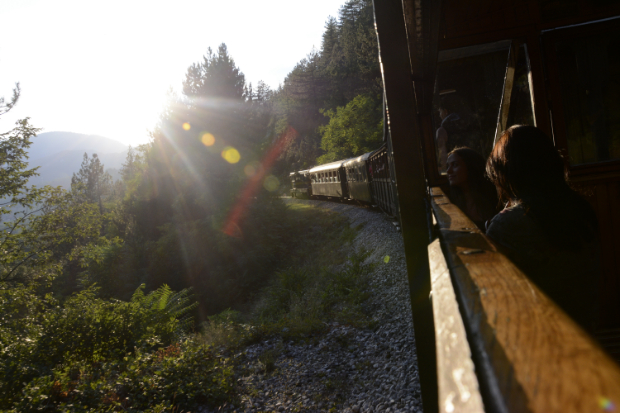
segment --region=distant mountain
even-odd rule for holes
[[[127,150],[128,146],[112,139],[96,135],[89,135],[71,132],[46,132],[39,134],[32,139],[32,144],[29,150],[30,161],[65,151],[77,151],[86,152],[90,154],[97,153],[98,155],[106,153],[119,153]]]
[[[118,171],[121,167],[126,157],[128,146],[116,141],[102,136],[81,134],[72,132],[49,132],[40,134],[35,137],[29,151],[29,167],[40,166],[38,172],[40,176],[31,179],[30,183],[39,186],[47,185],[69,187],[73,173],[79,170],[84,153],[88,153],[89,157],[96,153],[99,157],[105,168],[114,178],[118,178]]]

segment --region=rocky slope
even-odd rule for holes
[[[248,371],[257,371],[239,379],[243,408],[236,411],[256,412],[271,411],[283,412],[294,411],[323,412],[422,412],[420,390],[402,237],[390,220],[382,214],[365,208],[336,203],[287,199],[287,202],[305,202],[336,211],[348,217],[352,226],[363,225],[354,242],[354,247],[373,251],[368,260],[378,263],[372,276],[373,292],[367,304],[376,321],[376,329],[359,329],[335,323],[330,324],[328,333],[315,345],[304,345],[278,342],[263,342],[249,347],[243,357]],[[273,373],[265,374],[252,366],[260,363],[259,358],[264,361],[265,354],[273,354]]]

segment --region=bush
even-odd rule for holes
[[[0,328],[0,409],[10,409],[16,401],[29,397],[41,403],[48,398],[58,401],[52,397],[55,391],[62,393],[70,390],[58,388],[57,382],[63,385],[74,386],[66,383],[99,383],[99,377],[114,377],[124,370],[149,369],[149,358],[163,347],[168,347],[179,341],[192,324],[192,320],[186,316],[196,305],[190,303],[188,289],[175,294],[166,285],[146,296],[141,285],[129,302],[107,301],[97,298],[95,288],[90,288],[71,297],[62,304],[51,297],[39,298],[28,289],[5,290],[0,297],[0,310],[4,316]]]
[[[216,406],[233,398],[233,376],[232,365],[230,361],[214,352],[211,346],[191,340],[186,340],[155,351],[143,352],[139,349],[121,359],[99,363],[73,362],[63,367],[54,369],[50,375],[34,379],[23,389],[18,401],[14,406],[14,411],[55,411],[59,410],[80,412],[93,411],[108,411],[141,412],[169,411],[175,409],[193,409],[202,405]]]

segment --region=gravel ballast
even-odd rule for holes
[[[371,276],[371,297],[367,303],[376,323],[376,329],[362,329],[331,323],[327,334],[322,337],[315,346],[272,340],[249,346],[242,359],[249,371],[256,371],[238,379],[242,406],[234,408],[237,412],[290,412],[294,411],[313,412],[422,412],[422,408],[404,251],[402,237],[390,219],[380,212],[363,207],[338,203],[285,198],[285,202],[305,203],[337,212],[348,218],[352,227],[362,225],[353,243],[353,248],[370,251],[369,262],[376,263]],[[274,355],[273,373],[266,373],[253,368],[264,353],[272,351]]]

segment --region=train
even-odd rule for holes
[[[391,217],[398,219],[398,199],[396,191],[396,182],[393,174],[390,169],[390,160],[387,141],[377,149],[359,156],[316,166],[309,169],[291,172],[290,177],[292,186],[291,191],[291,197],[303,197],[314,199],[348,200],[375,206]]]

